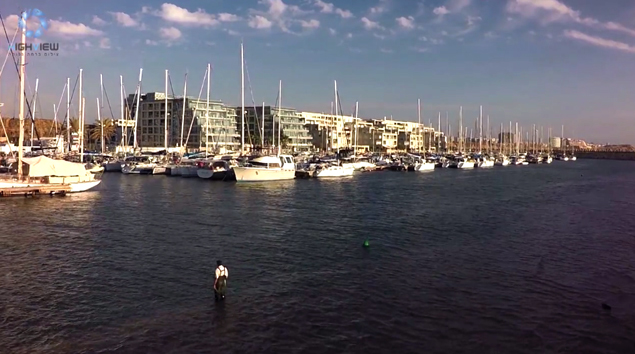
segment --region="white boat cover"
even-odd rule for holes
[[[82,176],[86,175],[86,170],[83,164],[71,162],[63,160],[57,160],[51,159],[45,156],[38,156],[31,158],[23,158],[23,163],[27,165],[25,170],[24,175],[31,177],[39,177],[56,176],[61,177]]]

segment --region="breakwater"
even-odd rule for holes
[[[583,159],[595,159],[618,160],[624,160],[635,161],[635,152],[622,152],[600,151],[576,151],[576,157]]]

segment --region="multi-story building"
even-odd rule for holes
[[[305,123],[309,130],[312,140],[314,146],[323,151],[334,151],[340,149],[352,148],[353,132],[350,128],[346,131],[345,124],[350,124],[356,121],[361,122],[362,120],[351,116],[337,115],[321,113],[307,112],[300,112],[301,116],[305,119]]]
[[[312,140],[309,129],[306,125],[305,118],[293,108],[263,106],[265,107],[245,107],[245,144],[251,146],[264,146],[272,147],[280,145],[279,139],[282,140],[282,147],[286,149],[290,149],[294,151],[308,151],[313,147]],[[241,110],[238,106],[236,123],[238,129],[242,129]],[[264,138],[263,135],[263,123],[264,125]]]
[[[154,148],[165,147],[165,138],[167,134],[168,147],[183,146],[192,149],[198,149],[210,151],[219,149],[234,150],[239,146],[236,129],[236,109],[226,106],[223,102],[215,100],[209,100],[209,107],[206,100],[178,97],[167,97],[167,113],[166,109],[166,93],[152,92],[140,96],[139,117],[137,121],[137,145],[144,148]],[[132,94],[128,96],[126,113],[130,120],[134,120],[136,112],[136,96]],[[166,112],[168,121],[167,133],[165,127]]]

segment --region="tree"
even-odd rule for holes
[[[281,144],[282,148],[287,148],[290,143],[291,143],[291,139],[286,135],[282,135],[281,140]]]
[[[106,117],[103,121],[103,135],[105,143],[107,144],[111,142],[116,131],[116,128],[113,120]],[[102,122],[97,121],[94,127],[90,133],[90,139],[96,142],[101,141],[102,127]]]

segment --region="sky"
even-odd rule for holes
[[[95,121],[101,74],[108,99],[102,110],[103,116],[119,116],[119,76],[123,75],[126,93],[134,93],[140,71],[143,67],[142,92],[163,91],[165,70],[170,70],[171,91],[182,96],[185,73],[188,77],[188,96],[199,97],[208,62],[212,64],[211,97],[233,105],[240,105],[240,42],[244,41],[246,69],[245,105],[275,104],[279,83],[282,79],[282,104],[303,111],[330,112],[336,79],[344,114],[351,114],[357,101],[361,118],[418,121],[417,100],[422,101],[422,123],[436,122],[440,111],[444,125],[447,111],[455,133],[458,125],[459,106],[463,106],[464,125],[472,127],[481,106],[495,133],[501,123],[517,122],[528,129],[534,124],[553,128],[553,135],[560,135],[561,125],[565,125],[565,136],[598,143],[635,143],[635,2],[631,0],[311,0],[219,0],[170,2],[150,0],[136,2],[119,0],[82,2],[66,0],[21,0],[0,3],[0,9],[10,41],[17,28],[17,14],[26,9],[39,8],[45,15],[49,26],[36,41],[60,44],[59,57],[29,57],[26,65],[29,97],[39,79],[37,117],[52,118],[68,76],[73,84],[82,68],[87,122]],[[4,102],[3,117],[17,115],[17,74],[10,56],[0,77],[0,102]],[[8,47],[6,39],[0,39],[0,60],[4,61]],[[72,115],[77,115],[77,102],[73,103]],[[30,20],[29,28],[38,27]]]

